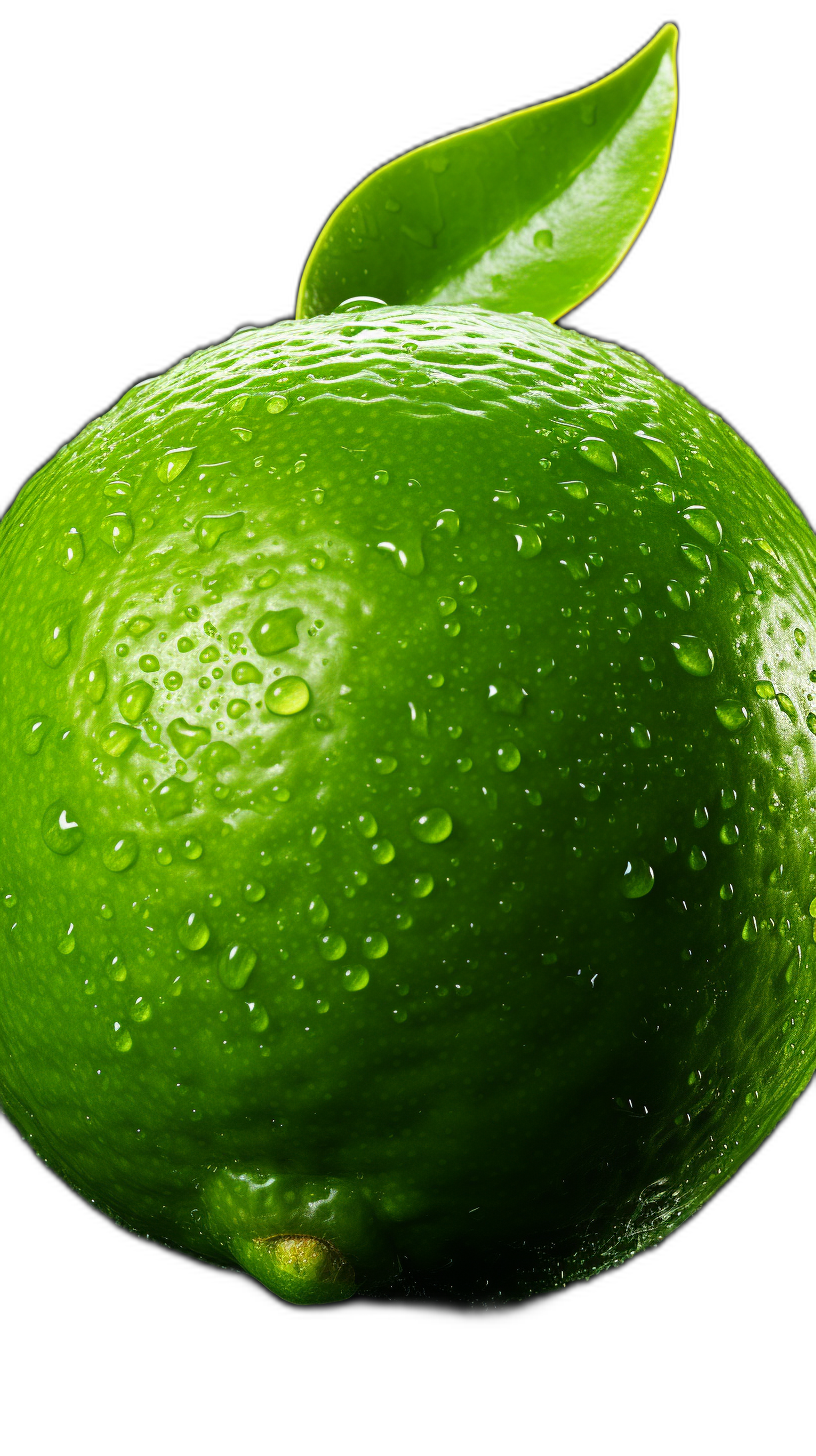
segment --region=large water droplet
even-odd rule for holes
[[[377,833],[377,822],[373,814],[368,811],[365,811],[357,816],[355,822],[357,829],[362,836],[367,839],[372,839]]]
[[[310,702],[310,691],[308,685],[302,678],[295,676],[287,676],[278,679],[267,688],[264,698],[265,705],[270,712],[278,716],[291,716],[304,710]]]
[[[496,759],[498,768],[505,773],[513,772],[517,769],[521,761],[521,754],[515,743],[507,742],[499,745],[496,751]]]
[[[372,856],[376,864],[384,865],[392,862],[395,857],[395,848],[392,842],[387,839],[382,839],[373,841],[371,848]]]
[[[102,539],[118,554],[125,554],[132,544],[134,537],[134,528],[129,513],[122,511],[108,513],[101,522],[100,532]]]
[[[107,688],[107,669],[104,661],[100,659],[93,663],[88,669],[85,678],[85,690],[87,695],[94,703],[98,703],[104,698]]]
[[[77,821],[63,800],[57,800],[46,809],[41,822],[42,837],[47,847],[53,852],[62,856],[68,855],[76,851],[84,841],[84,835]]]
[[[425,564],[420,532],[401,532],[399,538],[385,539],[377,543],[377,549],[392,559],[399,570],[409,577],[416,578],[423,572]]]
[[[335,933],[327,933],[319,939],[319,948],[321,956],[326,960],[332,962],[342,959],[347,949],[346,942],[342,935]]]
[[[728,569],[737,581],[743,592],[750,593],[755,590],[755,579],[749,568],[736,554],[723,549],[720,554],[720,560]]]
[[[518,526],[515,532],[515,538],[519,555],[524,559],[531,559],[540,554],[542,547],[541,539],[537,530],[531,526]]]
[[[365,936],[363,942],[363,954],[369,959],[379,959],[383,957],[387,954],[389,948],[388,941],[385,935],[379,932],[374,932]]]
[[[239,990],[245,985],[257,962],[257,952],[249,944],[237,942],[225,947],[218,960],[218,974],[223,984],[229,989]]]
[[[278,611],[268,611],[257,620],[250,631],[250,639],[256,651],[262,656],[272,656],[298,645],[297,623],[303,618],[303,613],[297,608],[288,608]]]
[[[153,688],[148,684],[142,681],[136,681],[123,688],[118,699],[118,704],[121,715],[129,723],[135,723],[142,717],[147,710],[153,697]]]
[[[372,296],[359,295],[347,298],[334,308],[333,313],[366,312],[387,306],[383,300]]]
[[[430,873],[424,872],[414,877],[411,883],[410,890],[412,897],[420,899],[428,896],[432,891],[434,887],[434,881],[433,877]]]
[[[191,951],[199,951],[208,943],[210,936],[210,929],[203,917],[197,911],[189,911],[178,921],[177,930],[179,940],[184,947]]]
[[[158,479],[165,484],[169,484],[176,480],[186,468],[193,456],[193,449],[181,447],[167,452],[165,456],[155,467]]]
[[[494,711],[518,716],[522,711],[526,694],[522,688],[509,678],[497,676],[488,686],[488,697],[489,707]]]
[[[675,473],[681,474],[680,467],[675,454],[667,444],[658,438],[649,436],[641,431],[636,431],[637,435],[651,452]]]
[[[710,647],[700,638],[689,635],[682,635],[678,640],[671,643],[678,664],[692,676],[703,677],[710,675],[714,667],[714,654]]]
[[[654,871],[644,858],[635,857],[626,863],[621,887],[624,897],[631,899],[641,898],[649,893],[654,885]]]
[[[690,526],[711,545],[718,546],[722,539],[722,527],[714,514],[705,506],[693,505],[683,510],[683,517]]]
[[[82,536],[76,527],[71,527],[58,536],[55,551],[56,559],[65,571],[72,572],[78,570],[84,560],[85,550]]]
[[[706,575],[711,572],[711,560],[702,548],[688,543],[684,543],[679,547],[687,562],[699,573]]]
[[[737,700],[724,700],[714,706],[716,715],[723,727],[732,732],[741,729],[748,722],[749,716],[747,708]]]
[[[432,808],[418,814],[411,820],[410,827],[411,832],[416,839],[422,843],[429,844],[441,843],[448,838],[452,831],[453,825],[450,815],[443,808]]]
[[[289,402],[285,396],[278,394],[272,394],[267,401],[267,411],[271,414],[275,415],[283,412],[288,408]]]
[[[579,450],[592,465],[608,473],[613,473],[617,471],[617,458],[609,443],[604,439],[592,437],[588,437],[581,442]]]
[[[23,752],[29,756],[34,756],[39,752],[52,724],[52,720],[42,715],[37,715],[26,719],[23,730],[22,744]]]
[[[195,538],[199,547],[203,551],[212,551],[223,536],[242,527],[244,523],[244,512],[235,512],[230,514],[214,515],[209,515],[200,519],[195,528]]]
[[[63,615],[59,615],[47,625],[43,634],[41,646],[41,657],[44,664],[51,668],[56,668],[64,661],[70,649],[70,620]]]
[[[350,992],[357,992],[366,988],[369,984],[370,976],[368,969],[362,966],[349,967],[345,972],[343,979],[343,989]]]
[[[191,757],[197,750],[209,742],[211,735],[210,730],[202,725],[191,725],[184,719],[180,717],[171,721],[167,728],[168,737],[179,755],[186,759]]]
[[[103,729],[99,735],[99,740],[101,748],[109,757],[117,759],[122,757],[128,753],[140,739],[140,734],[138,728],[122,723],[114,723]]]
[[[647,727],[641,723],[635,722],[630,726],[631,741],[633,746],[640,749],[647,749],[650,744],[650,733]]]
[[[138,856],[140,846],[134,833],[125,833],[121,835],[116,835],[109,839],[102,851],[103,864],[110,870],[116,873],[122,872],[134,864]]]
[[[676,580],[672,580],[667,583],[667,592],[670,600],[675,607],[683,611],[688,611],[691,605],[689,592]]]
[[[457,537],[460,527],[460,519],[458,513],[449,507],[439,512],[436,522],[436,530],[449,539],[453,540]]]
[[[190,812],[193,803],[194,789],[192,783],[187,783],[175,776],[171,776],[156,787],[150,796],[159,817],[163,822]]]
[[[310,903],[308,913],[311,924],[316,928],[320,928],[327,922],[329,915],[329,910],[325,901],[321,896],[317,895]]]

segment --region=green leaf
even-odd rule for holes
[[[618,265],[646,221],[661,186],[670,153],[677,104],[676,55],[677,29],[669,23],[624,66],[587,88],[423,145],[372,173],[342,201],[323,227],[304,269],[298,295],[297,318],[329,313],[350,296],[374,296],[388,303],[476,304],[502,313],[528,311],[554,321],[590,295]]]

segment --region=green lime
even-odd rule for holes
[[[128,1227],[216,1262],[237,1263],[287,1298],[317,1303],[366,1289],[478,1300],[517,1298],[605,1268],[659,1240],[714,1192],[760,1143],[806,1083],[814,1067],[813,796],[816,780],[813,534],[782,488],[726,424],[636,356],[536,320],[463,308],[377,308],[243,332],[136,387],[58,453],[25,487],[2,523],[2,1071],[4,1104],[25,1137],[75,1188]]]

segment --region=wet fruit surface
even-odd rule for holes
[[[635,356],[532,319],[492,317],[475,309],[372,309],[242,333],[138,387],[61,451],[26,487],[2,523],[2,1071],[6,1107],[27,1138],[75,1186],[127,1225],[215,1260],[239,1262],[285,1294],[296,1278],[326,1283],[319,1299],[397,1287],[474,1299],[518,1296],[597,1270],[662,1237],[726,1179],[771,1128],[813,1071],[813,829],[816,729],[812,532],[785,493],[729,427]]]

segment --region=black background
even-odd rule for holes
[[[648,226],[612,279],[561,323],[641,354],[730,422],[815,521],[807,493],[813,470],[799,364],[804,155],[796,146],[801,44],[782,5],[764,26],[733,33],[703,6],[666,11],[645,7],[559,20],[542,9],[475,13],[421,8],[372,21],[348,15],[334,33],[305,12],[299,38],[285,28],[283,12],[221,16],[203,39],[204,12],[189,12],[187,32],[156,35],[157,16],[131,17],[131,33],[103,39],[91,21],[63,20],[48,57],[19,53],[24,86],[7,147],[10,334],[5,337],[12,404],[3,437],[12,443],[0,484],[12,496],[53,452],[135,383],[246,325],[262,325],[293,313],[300,273],[324,220],[366,174],[420,143],[594,82],[629,58],[670,18],[680,25],[680,105],[672,164]],[[816,1087],[812,1085],[748,1164],[663,1246],[591,1281],[492,1316],[363,1300],[311,1311],[283,1306],[253,1282],[139,1240],[92,1211],[32,1155],[8,1123],[0,1124],[7,1321],[41,1365],[65,1371],[81,1350],[89,1372],[122,1369],[122,1412],[136,1404],[143,1370],[172,1390],[188,1365],[200,1390],[214,1361],[213,1402],[243,1388],[259,1435],[267,1394],[307,1403],[338,1382],[338,1418],[356,1425],[374,1388],[402,1417],[435,1394],[452,1411],[481,1402],[554,1402],[569,1372],[592,1398],[605,1374],[625,1374],[625,1402],[655,1372],[675,1394],[715,1383],[724,1361],[789,1346],[807,1304],[801,1255],[810,1208]]]

